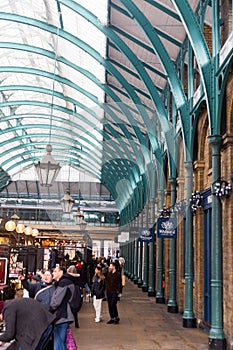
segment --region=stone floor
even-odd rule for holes
[[[189,329],[182,327],[182,316],[178,314],[167,313],[167,306],[162,304],[156,304],[155,298],[150,297],[134,284],[130,280],[126,280],[126,285],[124,288],[121,300],[118,304],[118,308],[120,319],[119,325],[111,324],[106,324],[109,318],[107,302],[103,300],[102,315],[104,320],[100,323],[94,323],[94,311],[92,303],[86,300],[79,314],[80,329],[76,329],[72,326],[73,332],[78,345],[78,350],[144,350],[208,350],[208,332],[197,328]]]

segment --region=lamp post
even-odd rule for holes
[[[47,153],[35,166],[36,171],[40,182],[41,186],[45,187],[49,187],[52,186],[60,170],[61,166],[56,162],[51,154],[52,152],[52,147],[49,143],[46,147],[46,151]]]

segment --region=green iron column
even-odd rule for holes
[[[183,327],[192,328],[196,327],[196,321],[193,310],[193,282],[194,274],[193,259],[194,255],[193,248],[193,216],[191,208],[189,202],[186,209],[186,215],[185,250],[185,304],[183,316]],[[193,186],[193,166],[191,161],[185,163],[186,173],[186,181],[187,187],[186,194],[187,202],[191,197]]]
[[[142,253],[142,242],[140,241],[138,241],[138,282],[137,280],[138,287],[141,287],[142,285],[142,266],[143,268],[142,262],[143,258]],[[143,210],[140,214],[140,228],[143,228]]]
[[[136,238],[134,238],[134,265],[133,280],[134,284],[137,284],[138,278],[138,239]]]
[[[155,272],[155,258],[154,253],[155,255],[155,251],[154,247],[155,243],[153,241],[149,243],[149,264],[148,269],[149,267],[148,278],[148,296],[153,297],[155,296],[155,288],[154,290],[155,278],[154,274]],[[155,200],[156,199],[152,198],[151,203],[151,218],[152,226],[154,226],[155,220]]]
[[[223,324],[223,283],[222,260],[222,215],[221,200],[217,196],[213,195],[212,198],[212,232],[211,255],[211,328],[209,336],[209,348],[221,350],[226,348],[226,339],[224,339]],[[220,178],[220,152],[222,141],[222,137],[219,135],[213,135],[209,137],[209,141],[212,147],[212,177],[214,182]]]
[[[157,288],[156,299],[156,303],[161,304],[165,304],[164,290],[162,285],[163,275],[163,240],[162,238],[158,238],[158,250],[157,269]],[[159,199],[158,207],[159,211],[162,210],[164,201],[164,192],[165,191],[162,190],[158,191],[158,201]]]
[[[131,241],[132,239],[131,244],[131,273],[130,278],[133,282],[135,275],[134,276],[135,261],[135,239],[134,232],[131,236]],[[137,226],[137,217],[135,217],[134,220],[133,230],[136,230]]]
[[[131,270],[131,244],[130,239],[127,243],[128,258],[127,265],[127,277],[130,278]]]
[[[143,279],[142,290],[143,292],[147,292],[148,290],[148,244],[147,242],[143,242]],[[146,228],[149,228],[149,205],[147,204],[145,208],[146,212],[146,222],[145,224]]]
[[[140,241],[138,241],[138,280],[137,282],[139,289],[142,285],[142,250],[143,252],[142,247],[142,242]]]
[[[173,313],[177,313],[178,311],[178,307],[176,299],[176,238],[171,238],[170,241],[170,267],[169,271],[170,287],[169,293],[168,308],[168,312]],[[172,207],[175,203],[176,199],[176,179],[174,178],[169,179],[169,180],[171,184],[171,203]]]
[[[130,243],[131,255],[131,268],[130,273],[131,271],[130,278],[132,281],[134,277],[134,239],[130,238],[132,239]]]

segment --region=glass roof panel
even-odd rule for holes
[[[94,156],[101,157],[101,147],[102,137],[101,132],[96,132],[97,128],[101,131],[102,125],[98,121],[103,119],[103,109],[99,109],[97,113],[85,112],[87,108],[95,109],[98,103],[104,102],[104,91],[100,85],[105,83],[105,67],[87,52],[84,48],[90,46],[96,57],[105,58],[106,52],[106,37],[88,21],[74,11],[54,0],[28,0],[20,1],[2,0],[0,6],[2,18],[0,25],[0,58],[1,62],[0,73],[2,106],[1,110],[0,127],[3,132],[0,145],[3,152],[9,150],[14,159],[15,168],[10,160],[4,169],[10,169],[9,174],[12,175],[22,169],[24,159],[21,153],[31,151],[31,155],[35,160],[41,158],[42,152],[49,140],[53,142],[53,156],[61,163],[74,156],[74,145],[79,148],[82,146],[87,152],[83,159],[88,159],[88,152],[93,150]],[[103,23],[107,23],[107,0],[98,0],[98,7],[95,0],[87,1],[76,1],[93,13]],[[1,163],[6,163],[10,154],[1,157]],[[96,163],[96,174],[100,175],[100,168]],[[12,117],[8,123],[3,118],[3,116]],[[11,141],[8,146],[3,143],[10,139]],[[23,134],[28,137],[22,142]],[[11,131],[12,127],[16,128]]]

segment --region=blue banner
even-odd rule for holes
[[[140,228],[139,231],[139,241],[144,242],[150,242],[154,241],[154,228],[147,229],[145,228]]]
[[[177,222],[176,218],[163,217],[159,217],[157,223],[157,237],[160,238],[177,238]]]

